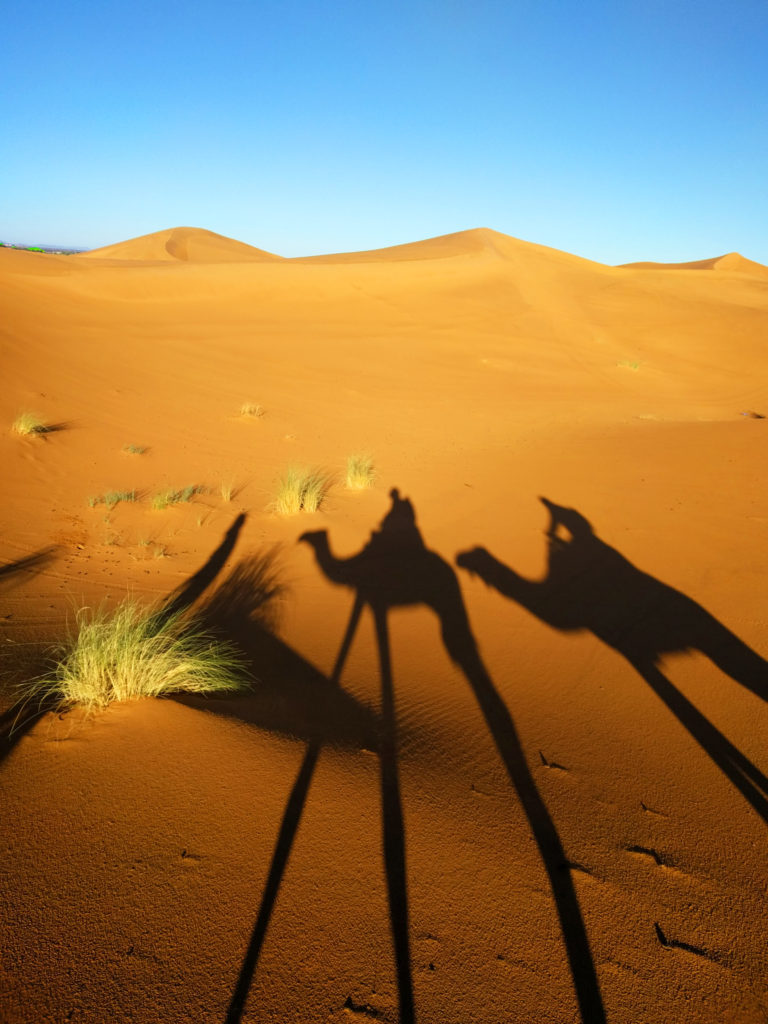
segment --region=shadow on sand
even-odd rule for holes
[[[694,650],[702,652],[730,677],[763,700],[768,699],[768,663],[695,601],[643,572],[596,536],[590,523],[579,513],[541,498],[551,517],[546,534],[548,545],[548,566],[545,578],[539,581],[526,580],[481,547],[457,555],[457,563],[552,627],[567,632],[587,630],[625,657],[756,811],[768,823],[768,778],[742,753],[663,675],[658,666],[664,654]]]
[[[520,799],[545,868],[556,907],[583,1024],[601,1024],[606,1018],[584,923],[560,837],[528,767],[514,721],[485,668],[471,630],[456,574],[448,563],[426,547],[417,526],[412,503],[391,490],[392,507],[363,549],[351,558],[339,559],[332,556],[326,531],[305,533],[301,539],[313,547],[321,571],[331,582],[350,588],[354,594],[352,612],[332,677],[338,681],[364,607],[372,609],[380,657],[382,737],[380,748],[383,844],[392,929],[401,1024],[412,1024],[415,1014],[409,938],[409,911],[406,868],[406,846],[397,761],[397,725],[386,612],[400,606],[427,605],[439,618],[443,642],[451,659],[460,667],[474,693],[501,758]]]
[[[0,713],[0,763],[8,756],[17,743],[51,707],[47,703],[39,704],[33,702],[28,706],[21,706],[17,703]],[[33,644],[22,654],[17,645],[9,642],[3,646],[2,654],[3,670],[3,685],[10,688],[9,699],[14,700],[11,679],[33,676],[41,666],[41,653],[38,646]],[[54,560],[57,548],[51,546],[11,563],[0,566],[0,588],[5,590],[42,571]]]

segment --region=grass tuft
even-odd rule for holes
[[[119,502],[128,502],[132,503],[137,501],[137,493],[135,489],[130,491],[111,491],[99,496],[92,496],[88,498],[88,505],[92,508],[104,503],[109,509],[114,508]]]
[[[129,454],[136,455],[140,455],[144,454],[148,450],[146,446],[142,446],[133,444],[128,444],[123,447],[123,451]]]
[[[184,503],[189,502],[195,494],[204,492],[205,488],[197,485],[191,485],[179,490],[167,489],[153,496],[151,504],[153,509],[158,510],[162,510],[173,504]]]
[[[321,470],[308,470],[290,466],[279,480],[277,494],[274,503],[274,510],[281,515],[288,516],[297,514],[301,511],[312,513],[318,511],[326,496],[331,484],[331,477]]]
[[[223,502],[230,503],[237,493],[236,486],[232,480],[224,480],[220,486],[220,492]]]
[[[261,405],[249,403],[245,403],[241,406],[240,415],[247,418],[258,418],[264,415],[264,410]]]
[[[51,429],[40,417],[33,413],[27,411],[20,414],[16,419],[12,425],[12,430],[16,433],[22,436],[27,436],[46,433]]]
[[[51,675],[24,686],[24,700],[56,701],[63,705],[80,705],[90,712],[116,702],[180,692],[207,694],[235,691],[247,685],[242,661],[233,647],[215,638],[201,626],[180,613],[167,617],[155,608],[148,608],[131,599],[126,599],[111,614],[104,609],[81,609],[76,613],[77,632],[69,641]]]
[[[354,490],[364,490],[373,486],[375,478],[374,467],[372,457],[366,454],[353,454],[348,457],[346,469],[346,488]]]

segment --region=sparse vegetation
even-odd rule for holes
[[[190,501],[195,494],[201,493],[205,490],[202,486],[192,485],[179,490],[167,489],[153,496],[151,504],[153,509],[158,510],[162,510],[173,504],[186,503]]]
[[[98,505],[103,504],[110,508],[114,508],[119,502],[135,502],[137,499],[137,493],[134,489],[130,491],[111,491],[99,496],[92,496],[88,498],[88,505],[92,508]]]
[[[140,455],[144,454],[148,450],[146,446],[142,446],[133,444],[128,444],[123,447],[123,451],[128,454],[135,455]]]
[[[245,403],[241,406],[240,413],[241,416],[247,418],[258,418],[264,415],[264,410],[261,405],[250,403]]]
[[[26,436],[44,434],[49,432],[50,428],[37,414],[28,411],[24,411],[18,416],[12,425],[12,430],[16,433],[22,436]]]
[[[290,466],[278,483],[277,495],[274,504],[275,511],[279,514],[288,516],[297,514],[301,511],[312,513],[318,511],[331,485],[331,477],[321,470],[308,470]]]
[[[237,492],[233,481],[228,480],[226,481],[222,481],[220,488],[220,492],[223,502],[230,503]]]
[[[374,467],[372,457],[367,454],[353,454],[348,457],[346,469],[346,488],[354,490],[363,490],[372,487],[375,479]]]
[[[241,660],[234,648],[216,639],[183,613],[165,617],[158,608],[148,608],[131,599],[125,599],[112,614],[103,609],[81,609],[76,615],[77,631],[63,650],[52,674],[25,686],[23,700],[58,701],[62,705],[78,704],[90,711],[106,707],[112,702],[159,696],[172,692],[217,693],[242,689],[246,684]]]

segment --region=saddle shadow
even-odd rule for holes
[[[596,536],[590,523],[581,513],[541,498],[549,513],[547,575],[540,581],[525,579],[481,547],[458,554],[456,563],[551,626],[565,632],[589,631],[626,658],[760,816],[768,823],[768,778],[711,723],[662,673],[658,666],[664,654],[699,650],[732,679],[763,700],[768,700],[768,663],[694,600],[642,571]]]
[[[353,638],[364,605],[373,611],[379,652],[382,689],[382,742],[380,747],[383,845],[394,949],[401,1024],[411,1024],[415,1017],[409,937],[409,921],[404,826],[397,765],[397,727],[386,612],[395,607],[425,605],[437,615],[445,648],[465,676],[474,693],[501,758],[520,799],[549,879],[583,1024],[604,1024],[605,1014],[584,923],[559,834],[531,775],[514,721],[488,674],[473,636],[456,574],[448,563],[427,548],[418,529],[413,505],[394,488],[390,493],[392,507],[361,552],[343,560],[332,555],[326,531],[305,533],[300,539],[312,546],[320,569],[330,582],[350,588],[356,596],[337,665],[339,671]]]

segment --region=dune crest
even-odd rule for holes
[[[603,265],[566,252],[523,240],[486,227],[478,227],[402,244],[376,249],[353,252],[344,252],[294,258],[291,262],[314,263],[360,263],[413,262],[471,256],[489,256],[507,260],[516,259],[522,256],[545,255],[563,260],[603,267]]]
[[[175,261],[203,263],[268,262],[280,260],[280,257],[237,240],[205,229],[189,227],[177,227],[148,234],[86,252],[78,255],[88,258],[115,259],[137,261]]]

